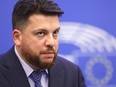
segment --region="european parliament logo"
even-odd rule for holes
[[[59,40],[59,55],[60,55],[80,66],[83,72],[85,79],[87,83],[88,87],[116,87],[116,50],[116,38],[108,33],[109,32],[104,31],[104,30],[91,25],[79,23],[71,22],[61,22],[61,28]]]

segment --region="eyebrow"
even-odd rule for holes
[[[34,33],[40,31],[48,31],[46,29],[42,28],[41,29],[37,29],[32,32]],[[54,30],[54,31],[58,30],[59,32],[60,28],[59,26],[58,28]]]
[[[60,30],[60,27],[56,28],[58,29],[54,29],[56,30]]]

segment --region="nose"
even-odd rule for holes
[[[55,44],[55,40],[53,36],[54,35],[49,35],[46,39],[45,45],[48,46],[52,46],[52,48]]]

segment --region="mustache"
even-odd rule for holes
[[[47,47],[47,51],[55,51],[56,53],[56,49],[52,46],[48,45]]]
[[[40,53],[57,53],[57,50],[51,46],[47,47],[48,48]]]

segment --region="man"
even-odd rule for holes
[[[59,20],[59,16],[63,15],[63,11],[59,8],[57,4],[52,1],[48,0],[19,0],[16,4],[13,11],[12,15],[12,19],[13,29],[12,35],[15,45],[6,53],[1,55],[0,58],[0,87],[85,87],[85,85],[84,78],[79,67],[68,61],[58,56],[57,57],[58,43],[58,36],[60,28]],[[32,73],[35,71],[39,72],[44,71],[41,75],[40,83],[38,80],[36,84],[33,78]],[[35,78],[38,75],[34,75]],[[38,78],[40,78],[39,75]],[[38,86],[37,84],[39,82]]]

